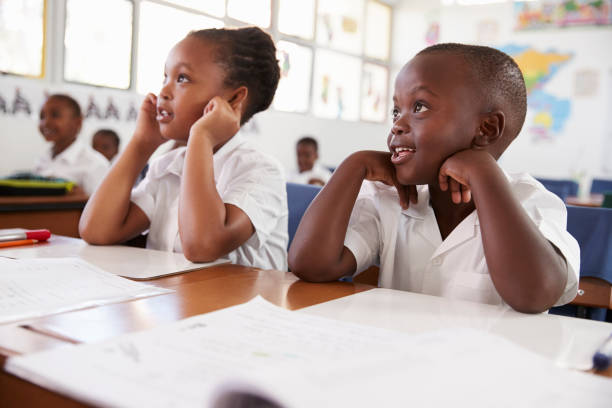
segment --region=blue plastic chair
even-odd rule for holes
[[[554,179],[536,178],[539,182],[543,184],[546,189],[554,193],[559,196],[563,200],[569,196],[578,196],[578,183],[572,180]]]
[[[590,193],[593,194],[602,194],[606,192],[612,192],[612,180],[602,179],[598,179],[594,178],[592,182]]]
[[[580,248],[580,278],[589,277],[601,279],[612,285],[612,209],[591,207],[567,206],[568,213],[567,224],[567,230],[578,241]],[[605,321],[608,309],[602,308],[589,308],[590,319]],[[574,302],[579,303],[579,296]],[[550,309],[553,313],[557,311]]]
[[[286,184],[289,218],[288,224],[289,236],[289,246],[292,241],[300,221],[304,213],[311,202],[321,189],[321,187],[310,185],[291,183]]]

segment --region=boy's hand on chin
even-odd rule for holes
[[[390,186],[394,186],[398,192],[401,206],[404,209],[408,208],[410,202],[416,203],[418,197],[415,185],[410,185],[407,186],[400,184],[397,179],[395,169],[390,159],[392,154],[386,152],[370,151],[365,151],[356,153],[358,160],[365,166],[365,175],[364,179],[371,181],[378,181]]]
[[[166,141],[161,135],[159,125],[156,118],[157,114],[157,96],[149,92],[145,97],[142,103],[138,114],[136,128],[134,134],[134,139],[139,142],[151,147],[156,148]]]
[[[444,161],[440,169],[438,177],[439,184],[442,191],[451,190],[452,201],[457,204],[462,202],[467,203],[471,201],[472,190],[474,178],[480,175],[485,175],[494,168],[498,168],[497,164],[493,156],[485,150],[471,149],[466,149],[453,154]]]
[[[193,124],[190,130],[190,139],[193,137],[204,137],[208,138],[213,147],[223,144],[237,133],[240,128],[242,101],[233,106],[230,103],[218,96],[214,96],[205,107],[202,117]]]

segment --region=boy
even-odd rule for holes
[[[298,167],[299,172],[292,175],[288,181],[301,184],[325,185],[328,182],[331,176],[331,172],[326,168],[316,163],[318,159],[318,144],[316,140],[309,136],[305,136],[298,141],[296,145],[296,151]]]
[[[62,178],[76,182],[84,190],[86,194],[91,195],[104,177],[109,167],[107,160],[100,154],[84,144],[77,141],[77,136],[80,131],[83,118],[79,104],[70,96],[63,94],[55,94],[48,97],[41,109],[39,120],[39,130],[45,139],[52,144],[49,152],[39,159],[32,172],[42,176]]]
[[[92,141],[92,145],[93,149],[105,156],[108,161],[112,163],[118,152],[119,151],[120,139],[116,132],[110,129],[99,129],[93,136]]]
[[[527,174],[507,175],[495,162],[520,131],[526,114],[526,94],[524,80],[516,63],[503,52],[487,47],[452,44],[439,44],[423,50],[402,68],[395,82],[393,125],[387,141],[390,153],[365,151],[352,154],[336,170],[330,181],[307,210],[297,231],[289,252],[289,268],[301,278],[313,281],[325,281],[360,272],[380,261],[379,286],[492,304],[506,304],[519,311],[537,313],[572,300],[576,296],[579,266],[579,246],[566,230],[566,210],[563,202]],[[364,186],[363,193],[357,198],[363,180],[384,182]]]

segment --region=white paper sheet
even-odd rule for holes
[[[265,395],[287,407],[343,406],[358,407],[385,406],[443,406],[456,405],[477,407],[506,406],[607,407],[612,397],[612,381],[591,375],[559,368],[549,361],[513,345],[502,338],[479,331],[456,329],[418,335],[412,335],[287,311],[257,298],[249,303],[194,317],[146,331],[129,334],[95,345],[82,345],[8,359],[5,370],[43,386],[95,405],[126,407],[198,407],[207,406],[224,407],[228,397],[245,390]]]
[[[131,281],[106,272],[77,258],[49,258],[14,260],[0,257],[0,324],[37,317],[109,303],[173,292],[174,291]]]

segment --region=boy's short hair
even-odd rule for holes
[[[66,94],[61,94],[57,93],[59,94],[53,94],[48,97],[47,100],[52,99],[58,99],[64,101],[71,108],[73,112],[76,117],[81,117],[82,115],[81,107],[80,106],[76,100],[70,96]]]
[[[306,145],[310,145],[314,147],[315,152],[318,152],[318,142],[313,137],[309,136],[305,136],[301,138],[300,138],[296,144],[297,145],[303,144]]]
[[[453,43],[441,43],[423,49],[417,55],[443,52],[457,55],[465,59],[469,65],[474,75],[480,84],[480,91],[488,105],[496,105],[503,109],[507,119],[506,127],[509,131],[508,143],[516,137],[522,128],[525,119],[527,106],[526,88],[523,74],[514,60],[503,52],[491,47]]]
[[[241,120],[241,124],[245,123],[255,114],[268,108],[272,102],[280,77],[280,69],[276,55],[276,48],[270,36],[258,27],[247,27],[235,29],[207,29],[189,32],[188,36],[193,36],[210,42],[216,46],[215,55],[216,61],[226,72],[224,87],[231,87],[246,86],[249,90],[247,106]]]
[[[112,139],[114,144],[118,147],[119,147],[120,143],[120,139],[118,135],[114,130],[110,129],[100,129],[94,133],[94,137],[97,135],[103,135],[108,137]]]

